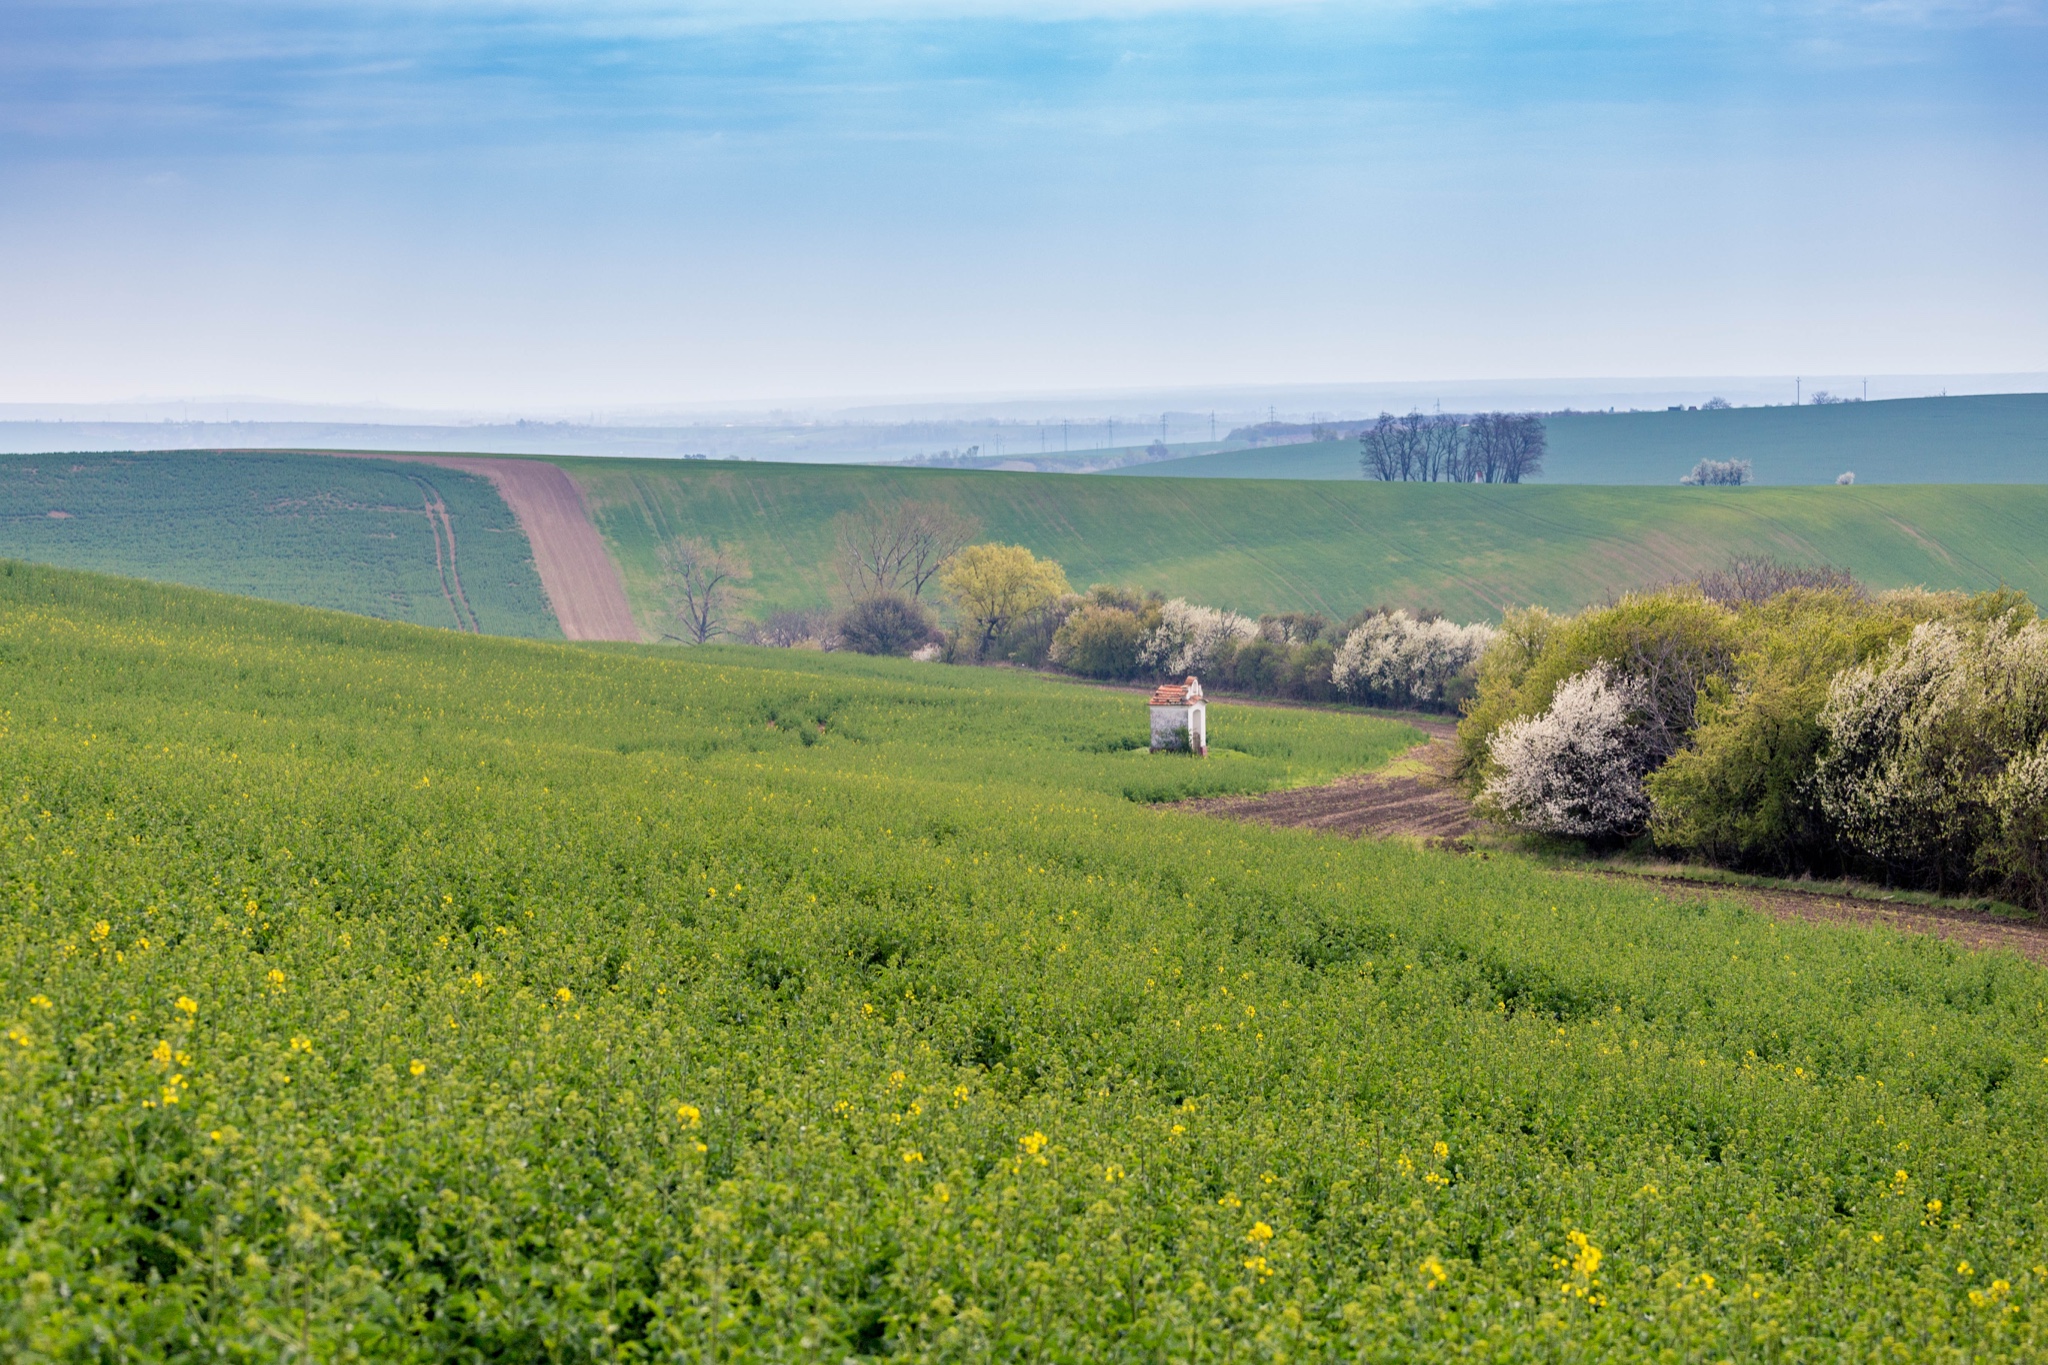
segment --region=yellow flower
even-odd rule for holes
[[[39,994],[31,997],[29,1003],[33,1006],[47,1010],[53,1008],[53,1002],[46,996]]]
[[[899,1069],[891,1072],[889,1078],[890,1086],[895,1087],[901,1086],[907,1078],[905,1072]]]
[[[1941,1200],[1937,1198],[1935,1199],[1930,1199],[1925,1205],[1926,1212],[1931,1215],[1938,1215],[1942,1212],[1943,1204]]]
[[[1433,1289],[1445,1283],[1448,1278],[1447,1270],[1437,1256],[1431,1255],[1422,1262],[1420,1268],[1422,1272],[1430,1281],[1429,1288]]]
[[[1020,1145],[1028,1155],[1037,1156],[1046,1147],[1048,1140],[1045,1134],[1039,1131],[1035,1131],[1018,1139]]]
[[[427,1063],[420,1059],[413,1059],[409,1065],[410,1074],[415,1077],[423,1076],[427,1068]]]
[[[108,921],[102,920],[95,923],[90,930],[88,936],[92,942],[103,942],[108,938],[111,932],[111,926]]]
[[[154,1063],[160,1067],[168,1067],[173,1059],[173,1051],[167,1040],[159,1040],[152,1051],[151,1058]]]
[[[920,1151],[914,1150],[907,1150],[902,1153],[902,1159],[905,1164],[922,1164],[924,1159]]]
[[[968,1086],[961,1084],[955,1087],[952,1093],[955,1100],[964,1104],[970,1097],[970,1092]]]
[[[1243,1264],[1246,1269],[1255,1272],[1263,1278],[1271,1275],[1272,1271],[1265,1257],[1261,1255],[1255,1255],[1244,1260]]]
[[[266,980],[274,988],[281,988],[285,981],[285,974],[280,969],[272,969],[267,974]]]
[[[693,1128],[699,1126],[701,1119],[701,1112],[696,1106],[686,1103],[678,1104],[676,1112],[677,1118],[688,1128]]]
[[[1254,1244],[1262,1244],[1271,1240],[1274,1235],[1273,1229],[1263,1221],[1257,1221],[1246,1233],[1246,1240]]]
[[[1184,1134],[1186,1130],[1185,1126],[1177,1123],[1170,1127],[1170,1134],[1176,1136]]]
[[[1436,1159],[1441,1160],[1447,1159],[1449,1153],[1449,1149],[1446,1143],[1442,1141],[1434,1143],[1433,1152]]]
[[[479,971],[475,971],[470,979],[470,984],[474,987],[481,987],[485,984],[483,974]]]
[[[189,1016],[195,1016],[199,1005],[188,996],[181,995],[174,1003],[174,1007],[179,1011]]]
[[[1956,1275],[1963,1277],[1968,1277],[1974,1275],[1974,1271],[1966,1259],[1957,1263],[1956,1270]]]
[[[312,1041],[304,1036],[293,1036],[290,1040],[291,1051],[311,1053],[312,1049]]]
[[[555,999],[563,1003],[569,1003],[573,1001],[574,997],[573,993],[568,987],[560,987],[555,994]]]

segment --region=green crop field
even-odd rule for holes
[[[824,605],[834,591],[832,518],[839,512],[908,497],[948,502],[979,517],[988,538],[1020,543],[1062,562],[1073,583],[1124,582],[1243,611],[1318,609],[1342,616],[1371,604],[1431,607],[1469,621],[1521,603],[1574,609],[1621,591],[1719,566],[1742,551],[1845,565],[1874,586],[1996,587],[2002,581],[2048,598],[2048,488],[1639,489],[1147,479],[738,463],[559,460],[583,486],[644,624],[658,626],[661,598],[654,547],[661,537],[691,534],[739,551],[753,569],[751,613]]]
[[[1858,483],[2048,483],[2048,394],[2012,394],[1710,411],[1570,414],[1546,418],[1550,448],[1543,483],[1673,485],[1701,459],[1750,459],[1762,485],[1828,485],[1845,471],[1854,471]],[[1108,471],[1115,476],[1348,480],[1361,478],[1357,441],[1336,441],[1220,452]]]
[[[446,468],[308,455],[154,452],[0,456],[0,554],[72,567],[120,573],[424,624],[517,636],[560,637],[521,529],[488,480]],[[454,577],[449,576],[425,507],[433,495],[443,501],[454,533]]]
[[[1709,897],[1672,899],[1520,863],[1225,823],[1147,806],[1141,798],[1303,781],[1379,762],[1415,736],[1396,724],[1337,714],[1217,707],[1218,760],[1143,754],[1138,699],[1011,674],[788,652],[570,646],[469,636],[9,563],[0,586],[0,1347],[10,1360],[750,1360],[1952,1360],[2033,1362],[2048,1352],[2048,981],[2021,959],[1855,927],[1774,921]]]

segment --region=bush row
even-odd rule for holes
[[[1987,891],[2048,909],[2048,631],[2024,596],[2007,590],[1971,596],[1915,590],[1870,595],[1837,577],[1822,584],[1731,596],[1697,584],[1644,593],[1566,618],[1535,609],[1511,612],[1480,664],[1477,693],[1460,728],[1460,769],[1489,813],[1525,829],[1612,844],[1646,835],[1666,852],[1772,874],[1860,875],[1942,891]]]

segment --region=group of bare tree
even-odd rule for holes
[[[897,593],[917,600],[947,562],[981,530],[977,519],[944,504],[910,500],[841,513],[835,520],[836,569],[849,599],[857,602],[881,593]]]
[[[1517,483],[1540,472],[1548,441],[1543,421],[1536,415],[1499,412],[1473,415],[1469,419],[1413,412],[1400,418],[1386,412],[1360,435],[1361,467],[1365,477],[1385,481]]]
[[[842,513],[835,520],[835,567],[848,600],[856,605],[882,598],[903,598],[902,612],[930,614],[915,605],[942,569],[981,529],[977,519],[943,504],[903,500]],[[669,609],[678,627],[665,638],[698,645],[750,629],[734,620],[750,573],[743,558],[697,537],[678,537],[662,543],[656,550]],[[801,630],[805,639],[834,634],[822,613],[805,613],[801,621],[785,612],[770,621],[770,635]]]

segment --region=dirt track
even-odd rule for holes
[[[566,639],[641,641],[642,635],[632,616],[621,579],[595,527],[580,489],[560,467],[540,459],[355,451],[310,450],[290,452],[437,465],[487,477],[513,512],[527,537],[543,587]],[[452,550],[452,524],[448,527]]]
[[[1176,808],[1215,816],[1357,836],[1455,839],[1480,827],[1467,802],[1447,778],[1454,726],[1417,722],[1433,739],[1409,754],[1403,766],[1422,770],[1409,776],[1364,775],[1321,786],[1242,797],[1203,798],[1178,803]],[[2048,965],[2048,926],[2016,922],[1960,908],[1855,898],[1776,887],[1756,887],[1622,871],[1559,872],[1649,886],[1665,898],[1695,900],[1709,895],[1739,901],[1782,919],[1795,918],[1888,927],[1906,932],[1930,933],[1973,949],[2006,949]]]

